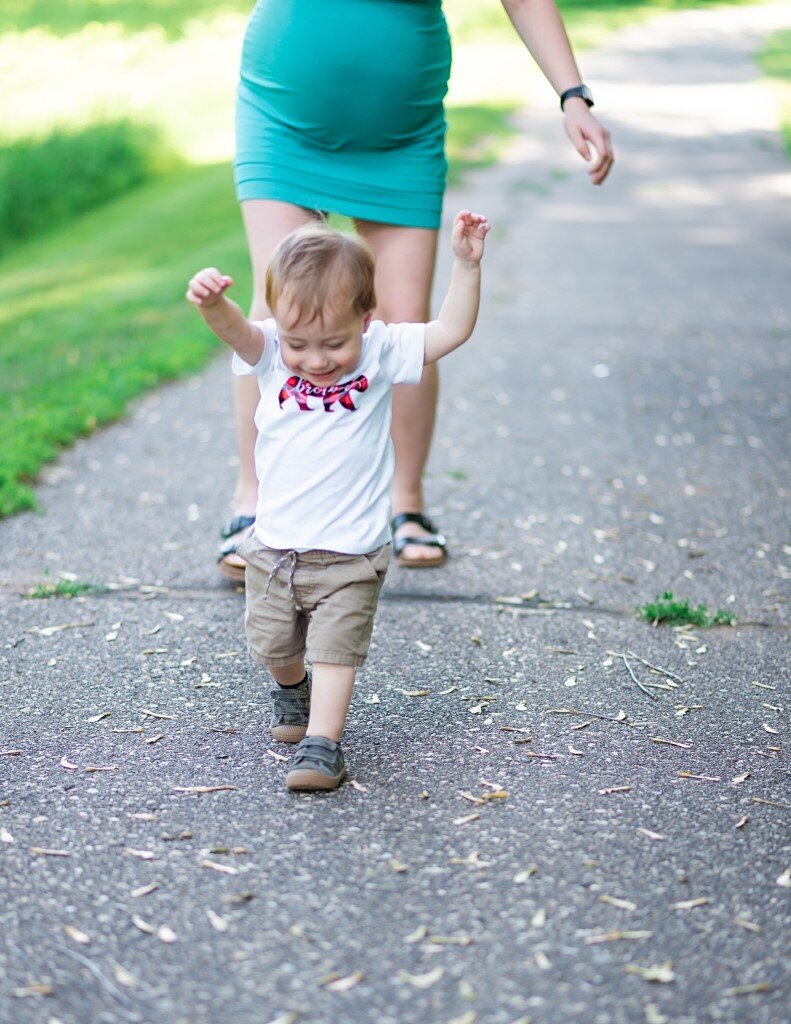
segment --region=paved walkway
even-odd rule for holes
[[[468,203],[493,217],[481,327],[474,342],[448,361],[429,487],[432,503],[453,543],[453,559],[442,573],[392,572],[345,744],[353,782],[328,797],[295,798],[282,788],[287,748],[266,742],[264,683],[244,654],[240,597],[213,573],[210,559],[232,474],[226,365],[145,398],[127,420],[79,445],[47,472],[40,494],[44,512],[0,523],[1,584],[0,852],[6,894],[0,904],[0,1021],[18,1024],[264,1024],[272,1020],[374,1024],[639,1024],[778,1023],[789,1000],[781,957],[789,929],[786,645],[788,297],[789,173],[752,57],[767,32],[791,20],[787,7],[687,11],[629,31],[583,63],[619,147],[617,172],[603,190],[591,190],[562,141],[554,108],[532,112],[512,160],[449,197],[448,215]],[[631,610],[667,589],[739,615],[738,628],[684,633],[637,623]],[[112,584],[110,593],[70,601],[21,599],[48,571]],[[233,786],[201,796],[178,789]]]

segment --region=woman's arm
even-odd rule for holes
[[[567,89],[580,85],[582,81],[564,25],[554,0],[501,0],[503,7],[521,39],[546,78],[560,96]],[[585,101],[577,96],[567,100],[564,106],[565,127],[571,141],[585,160],[592,160],[591,145],[596,149],[596,158],[588,169],[592,183],[598,185],[605,180],[614,160],[610,134],[591,112]]]

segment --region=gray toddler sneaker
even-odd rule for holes
[[[286,778],[286,786],[291,790],[330,790],[338,787],[346,775],[344,759],[340,743],[321,736],[311,735],[305,737],[300,743],[291,761],[291,766]]]
[[[305,735],[309,718],[310,702],[311,675],[308,671],[306,680],[296,686],[282,687],[276,684],[270,691],[273,702],[273,712],[270,724],[271,734],[276,741],[287,743],[298,743]]]

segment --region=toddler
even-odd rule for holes
[[[464,210],[455,217],[452,229],[454,263],[450,285],[438,317],[427,324],[386,324],[375,320],[374,255],[360,240],[319,225],[302,227],[281,241],[266,272],[266,299],[273,318],[252,322],[223,294],[234,282],[214,268],[203,269],[191,279],[187,294],[213,332],[234,350],[234,373],[257,376],[261,396],[255,418],[258,434],[255,452],[260,489],[255,525],[238,550],[246,563],[246,631],[251,655],[274,676],[272,734],[277,741],[298,744],[285,783],[292,790],[334,789],[344,780],[345,765],[340,743],[353,688],[356,667],[365,663],[378,597],[390,561],[389,492],[394,463],[390,432],[392,385],[419,382],[423,366],[448,354],[469,339],[476,322],[480,292],[480,264],[489,223],[483,216]]]

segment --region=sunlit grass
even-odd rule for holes
[[[190,23],[181,37],[173,41],[156,25],[130,35],[120,24],[89,24],[62,39],[45,28],[0,36],[0,77],[4,84],[0,116],[0,138],[43,135],[56,126],[78,126],[125,117],[157,128],[170,148],[188,162],[211,163],[230,158],[234,134],[234,100],[240,51],[245,21],[242,15],[228,14]]]
[[[575,49],[585,48],[599,43],[613,30],[660,13],[687,8],[710,8],[733,3],[749,4],[754,0],[556,0]],[[444,7],[455,41],[464,43],[488,37],[514,40],[513,30],[499,0],[446,0]]]
[[[513,117],[517,108],[516,103],[495,105],[487,104],[452,106],[447,109],[448,132],[446,148],[449,160],[448,183],[453,186],[462,179],[465,171],[495,164],[508,142],[516,133],[513,124]]]
[[[786,151],[791,157],[791,30],[781,30],[770,36],[759,56],[759,64],[778,94],[781,119],[781,130]]]
[[[0,10],[0,33],[25,30],[45,26],[54,35],[63,37],[79,31],[86,25],[116,23],[129,33],[139,32],[152,26],[159,27],[170,38],[178,38],[183,34],[185,26],[194,21],[208,22],[218,13],[229,11],[246,14],[252,9],[252,0],[4,0]]]
[[[0,263],[0,482],[0,515],[34,505],[33,493],[28,484],[44,463],[81,435],[121,415],[130,398],[160,382],[198,369],[219,346],[183,298],[188,277],[200,266],[218,262],[238,280],[241,300],[249,293],[248,261],[228,165],[198,169],[149,185],[39,242],[26,244]]]

